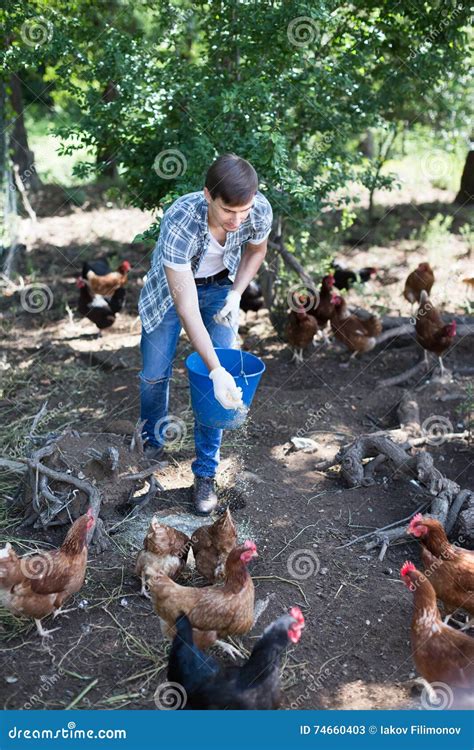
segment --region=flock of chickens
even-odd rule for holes
[[[136,561],[135,572],[142,582],[141,593],[151,599],[160,621],[163,637],[173,640],[168,665],[168,680],[182,686],[186,699],[184,707],[192,709],[276,709],[280,702],[280,660],[287,645],[298,643],[305,624],[301,610],[295,606],[272,623],[265,631],[242,666],[222,665],[204,650],[215,644],[230,654],[241,653],[222,638],[248,633],[256,621],[254,585],[247,568],[257,553],[256,545],[250,539],[239,545],[233,520],[228,509],[214,524],[198,528],[191,537],[153,518]],[[72,524],[60,549],[19,557],[9,542],[0,552],[0,603],[14,614],[34,618],[41,637],[50,637],[56,628],[44,630],[42,620],[51,614],[55,617],[66,612],[62,607],[66,600],[81,589],[85,579],[87,564],[87,539],[96,521],[90,510]],[[184,570],[192,549],[197,572],[210,584],[201,588],[181,585],[174,581]]]
[[[335,338],[352,353],[349,361],[340,366],[346,367],[357,354],[371,351],[377,345],[377,337],[382,331],[382,323],[377,316],[364,311],[350,312],[345,298],[334,290],[349,290],[356,281],[364,283],[377,274],[377,269],[372,267],[361,268],[358,272],[343,268],[334,262],[333,272],[323,277],[319,291],[306,294],[292,293],[286,328],[286,338],[293,352],[293,361],[303,364],[303,351],[312,344],[316,345],[319,336],[328,344],[328,323]],[[106,258],[84,263],[81,275],[76,282],[79,289],[78,312],[96,324],[99,330],[111,327],[125,303],[125,287],[131,266],[126,260],[121,263],[116,271],[112,271]],[[445,373],[442,357],[450,346],[456,334],[456,323],[445,324],[439,312],[428,297],[435,280],[433,271],[428,262],[423,262],[407,276],[403,295],[412,305],[419,304],[415,325],[417,341],[425,350],[425,361],[428,365],[428,352],[434,353],[439,359],[441,374]],[[255,279],[249,285],[242,295],[240,306],[244,312],[260,310],[264,305],[260,286]]]
[[[286,330],[286,337],[293,351],[293,361],[303,363],[303,351],[316,341],[319,334],[327,341],[326,329],[329,323],[334,337],[350,351],[352,360],[358,353],[370,352],[377,344],[377,337],[382,331],[382,324],[378,316],[364,312],[350,313],[343,295],[334,293],[334,288],[349,288],[349,284],[341,274],[341,269],[336,269],[335,273],[323,277],[319,293],[292,294]],[[425,354],[425,362],[428,363],[428,352],[434,353],[439,359],[441,374],[445,373],[442,357],[450,346],[456,334],[456,322],[445,324],[439,312],[428,297],[436,278],[428,262],[423,262],[407,276],[403,296],[413,305],[419,303],[415,325],[417,342],[423,347]],[[365,281],[376,273],[376,269],[368,268],[359,272],[360,281]]]
[[[135,574],[142,580],[141,593],[151,599],[163,636],[172,640],[167,675],[169,681],[183,687],[185,699],[179,707],[191,709],[276,709],[280,703],[280,661],[288,645],[299,643],[306,621],[296,605],[267,627],[242,665],[223,665],[205,650],[214,644],[232,655],[239,652],[225,638],[248,634],[258,618],[253,582],[247,566],[258,555],[255,543],[249,540],[239,544],[233,519],[228,508],[212,525],[199,527],[191,537],[153,518],[136,561]],[[410,523],[406,532],[420,541],[423,573],[409,560],[401,568],[401,579],[414,595],[414,608],[411,628],[412,656],[427,690],[432,692],[431,683],[445,683],[461,701],[472,696],[474,688],[474,639],[462,631],[471,623],[458,630],[445,622],[460,608],[474,616],[474,552],[450,544],[439,521],[417,513]],[[34,618],[41,636],[49,636],[54,630],[44,631],[41,621],[47,616],[64,613],[62,606],[69,597],[80,590],[85,578],[87,562],[87,537],[95,522],[89,510],[72,525],[60,549],[19,557],[9,543],[0,552],[0,602],[13,613]],[[202,587],[178,584],[175,579],[184,574],[190,557],[194,558],[195,569],[208,583]],[[442,621],[436,600],[443,602],[446,618]]]
[[[191,537],[153,518],[136,561],[135,573],[141,581],[141,594],[151,599],[164,638],[171,640],[167,679],[183,687],[185,696],[182,709],[276,709],[280,704],[280,663],[286,647],[299,642],[305,623],[301,610],[295,605],[265,630],[242,665],[223,665],[205,650],[214,644],[235,657],[236,648],[224,639],[247,634],[257,621],[254,586],[248,567],[257,554],[255,542],[248,540],[240,544],[229,508],[215,523],[198,528]],[[447,624],[447,619],[460,608],[474,616],[474,553],[449,543],[441,524],[434,519],[416,514],[406,531],[420,541],[423,573],[407,560],[400,571],[402,580],[414,594],[414,609],[411,630],[413,660],[429,691],[432,682],[444,682],[458,695],[472,694],[474,687],[474,639],[461,630]],[[14,614],[34,618],[40,635],[47,638],[55,629],[45,631],[41,623],[46,616],[63,614],[63,604],[83,587],[87,566],[87,541],[92,535],[95,520],[90,510],[74,522],[59,549],[19,557],[9,542],[0,552],[0,603]],[[377,316],[351,314],[344,297],[333,289],[348,289],[356,277],[365,282],[377,269],[364,269],[358,274],[335,267],[334,272],[323,277],[319,295],[293,294],[286,333],[297,361],[302,361],[303,351],[319,333],[324,337],[329,323],[335,337],[355,355],[373,349],[382,328]],[[129,264],[126,260],[113,272],[105,260],[85,263],[77,284],[80,291],[79,310],[101,329],[112,326],[116,313],[123,308]],[[445,324],[428,297],[435,280],[429,263],[422,263],[407,278],[403,295],[410,303],[419,305],[415,323],[417,339],[426,352],[434,352],[441,360],[456,334],[455,323]],[[208,584],[200,588],[175,582],[185,571],[192,557],[196,570]],[[243,293],[242,309],[257,309],[261,306],[256,283]],[[436,600],[443,602],[446,618],[442,621]]]

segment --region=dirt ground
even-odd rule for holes
[[[263,312],[242,317],[240,330],[244,347],[262,357],[267,367],[245,427],[225,433],[218,483],[222,507],[230,504],[241,538],[254,538],[260,555],[251,568],[257,599],[269,602],[253,632],[236,643],[248,651],[264,627],[291,605],[301,606],[307,625],[300,643],[289,651],[283,668],[284,708],[399,708],[420,705],[407,682],[414,672],[409,643],[412,602],[398,575],[404,559],[420,560],[416,543],[394,545],[380,562],[377,550],[366,552],[363,542],[344,547],[358,536],[412,515],[427,500],[412,483],[379,473],[375,486],[346,489],[336,471],[316,472],[315,465],[361,433],[398,426],[395,410],[404,388],[378,389],[379,380],[407,369],[422,356],[416,342],[403,338],[342,367],[349,354],[333,344],[306,352],[304,365],[292,365],[290,352]],[[139,324],[135,307],[150,253],[141,245],[131,245],[131,238],[150,224],[150,215],[132,208],[90,206],[39,219],[34,241],[18,267],[26,282],[46,284],[52,293],[50,308],[34,314],[21,307],[21,292],[7,289],[0,306],[3,344],[0,404],[4,455],[12,457],[23,455],[32,419],[47,398],[49,408],[37,431],[40,435],[70,427],[81,432],[129,435],[138,416]],[[70,604],[73,610],[44,627],[60,627],[49,641],[42,644],[32,624],[0,611],[0,630],[2,638],[0,692],[2,708],[153,708],[156,686],[166,678],[166,649],[149,602],[141,597],[133,563],[152,514],[189,521],[193,454],[192,421],[184,363],[190,345],[182,335],[172,382],[171,411],[184,425],[179,440],[169,446],[170,466],[157,476],[164,488],[134,521],[121,524],[109,550],[99,556],[92,548],[85,587]],[[410,308],[400,295],[406,273],[428,255],[438,276],[433,299],[449,312],[465,313],[466,290],[461,281],[468,268],[465,243],[455,232],[439,247],[411,239],[407,227],[420,226],[438,212],[454,213],[448,194],[443,202],[430,195],[416,207],[400,198],[383,217],[398,216],[398,229],[390,241],[359,232],[339,255],[350,264],[377,266],[379,275],[359,293],[349,293],[351,303],[408,316]],[[83,260],[108,253],[132,262],[127,308],[112,329],[98,339],[93,324],[78,319],[74,281]],[[434,415],[448,419],[455,430],[462,430],[468,417],[463,411],[469,380],[461,371],[472,363],[472,340],[458,338],[445,361],[453,376],[450,383],[423,376],[409,385],[416,393],[423,420]],[[440,470],[463,487],[473,487],[473,447],[454,442],[429,447]],[[65,529],[17,531],[18,519],[3,512],[0,543],[11,540],[25,552],[37,543],[59,545]],[[296,435],[313,438],[318,446],[314,453],[291,450],[290,438]],[[15,492],[16,476],[2,472],[2,492],[6,501]],[[201,584],[192,570],[186,581]]]

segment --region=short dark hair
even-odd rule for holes
[[[258,176],[252,165],[244,159],[232,153],[227,153],[218,157],[209,168],[206,175],[205,186],[209,191],[213,200],[220,197],[224,203],[230,206],[241,206],[251,201],[258,188]]]

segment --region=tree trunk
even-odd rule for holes
[[[34,153],[29,149],[28,138],[24,122],[23,99],[21,85],[21,80],[18,74],[12,74],[10,80],[10,86],[11,90],[10,97],[11,104],[15,114],[11,132],[10,147],[12,154],[12,159],[13,163],[18,165],[20,177],[26,189],[36,191],[43,185],[38,175],[34,161]]]
[[[455,199],[455,203],[468,204],[474,203],[474,150],[470,150],[468,153],[462,175],[459,191]]]
[[[109,144],[105,142],[97,145],[96,165],[100,168],[101,175],[116,180],[118,177],[118,173],[114,149]],[[114,81],[109,81],[101,97],[102,101],[106,103],[113,102],[117,97],[117,91]]]

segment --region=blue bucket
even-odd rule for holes
[[[192,408],[197,422],[204,426],[223,429],[235,429],[240,427],[245,420],[260,380],[265,368],[263,361],[251,353],[235,349],[216,348],[215,351],[221,365],[234,376],[237,386],[242,388],[242,398],[244,407],[239,409],[224,409],[215,398],[213,390],[213,383],[209,376],[208,368],[198,353],[195,352],[188,356],[185,362],[189,378]]]

